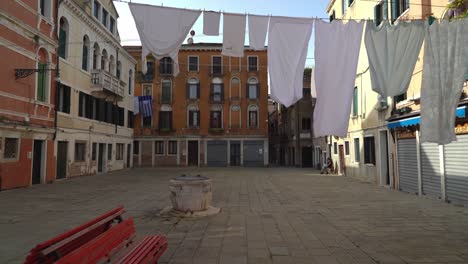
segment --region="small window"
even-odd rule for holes
[[[345,149],[345,155],[349,156],[350,155],[350,151],[349,146],[350,148],[349,143],[349,141],[345,141],[345,147],[344,145]]]
[[[60,19],[59,27],[58,46],[59,44],[58,51],[58,55],[62,58],[66,59],[67,55],[68,45],[69,25],[67,20],[63,17],[61,18]]]
[[[172,59],[169,57],[165,57],[160,60],[160,62],[159,73],[162,75],[172,75],[173,73],[173,66]]]
[[[222,102],[224,99],[224,85],[220,79],[216,78],[213,81],[211,89],[211,101],[214,102]]]
[[[77,162],[81,162],[85,161],[86,147],[86,143],[81,142],[77,142],[76,144],[75,142],[75,161]]]
[[[389,3],[391,3],[391,9],[392,17],[392,21],[394,21],[398,18],[408,9],[409,9],[409,0],[393,0]]]
[[[112,159],[112,144],[108,144],[107,153],[107,157],[110,162]]]
[[[94,8],[93,13],[95,18],[99,19],[99,15],[101,6],[99,2],[96,0],[94,0]]]
[[[152,96],[152,85],[150,84],[144,84],[143,87],[143,96]]]
[[[258,126],[258,110],[257,106],[250,106],[248,110],[248,120],[249,128],[257,128]]]
[[[164,155],[164,141],[155,141],[155,154],[160,155]]]
[[[162,86],[161,99],[161,103],[166,104],[171,104],[172,94],[172,81],[168,79],[164,79],[163,81],[162,79]]]
[[[128,84],[128,94],[131,95],[133,94],[133,88],[132,90],[133,84],[133,71],[131,70],[129,70],[129,72],[128,79],[129,77]]]
[[[200,84],[197,78],[192,78],[188,81],[187,86],[187,99],[189,99],[194,100],[199,98],[200,90],[199,92],[200,86]]]
[[[210,128],[222,128],[222,111],[211,111],[210,114]]]
[[[134,141],[133,146],[133,154],[135,155],[139,155],[139,141]]]
[[[106,28],[107,26],[108,14],[107,10],[103,9],[102,12],[102,23]]]
[[[171,155],[176,155],[177,153],[177,141],[168,141],[168,154]]]
[[[222,73],[222,57],[220,56],[213,56],[212,58],[211,73],[214,75],[221,75]]]
[[[116,145],[116,160],[123,160],[124,156],[124,144],[119,143],[117,144]]]
[[[382,23],[383,19],[383,2],[382,2],[378,4],[374,7],[374,21],[376,26],[378,26]]]
[[[371,164],[375,165],[376,164],[375,157],[375,144],[374,137],[372,136],[370,137],[365,137],[364,140],[364,160],[365,164]]]
[[[159,114],[159,129],[164,130],[171,130],[172,128],[172,111],[160,111]]]
[[[256,56],[248,56],[248,71],[250,72],[254,71],[258,71],[258,57]]]
[[[358,115],[358,88],[356,87],[354,87],[353,96],[353,117],[357,117]]]
[[[302,118],[302,131],[310,131],[311,127],[311,119],[307,117],[308,118]]]
[[[19,155],[18,156],[19,148],[19,139],[17,138],[10,138],[6,137],[4,142],[3,157],[5,159],[18,159]]]
[[[114,33],[115,27],[115,19],[112,17],[110,17],[110,20],[109,29],[111,33]]]
[[[188,56],[188,71],[194,72],[198,72],[199,70],[199,57],[197,56]]]
[[[246,94],[248,99],[258,99],[259,95],[259,87],[258,80],[254,77],[253,77],[249,79],[247,85],[247,89]]]
[[[336,156],[337,152],[337,142],[334,142],[333,144],[333,148],[334,150],[333,152]]]
[[[89,38],[85,35],[83,38],[82,56],[82,68],[84,71],[88,71],[88,67],[89,61],[88,59],[89,55],[90,43]]]
[[[92,160],[94,161],[96,160],[97,152],[97,143],[92,143]]]
[[[68,86],[61,84],[60,83],[58,90],[58,108],[57,110],[64,113],[70,113],[70,98],[71,88]]]
[[[197,107],[193,106],[189,106],[188,111],[188,127],[191,128],[198,128],[199,126],[200,113]]]
[[[355,138],[354,141],[354,158],[355,162],[360,162],[360,142],[359,138]]]

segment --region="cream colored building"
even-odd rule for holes
[[[423,49],[421,50],[408,91],[403,95],[392,98],[378,98],[378,94],[372,91],[367,54],[364,43],[364,39],[362,39],[357,72],[356,73],[355,87],[348,87],[354,90],[353,102],[349,122],[348,134],[346,138],[328,137],[329,147],[333,162],[339,172],[359,179],[394,188],[404,190],[400,186],[405,180],[399,176],[406,173],[405,163],[412,167],[416,166],[417,170],[409,174],[416,176],[417,193],[422,194],[422,176],[424,158],[422,154],[425,148],[419,145],[419,124],[406,125],[402,120],[419,120],[419,116],[423,57]],[[331,19],[372,19],[378,24],[383,20],[390,20],[398,24],[402,19],[425,19],[431,16],[438,18],[447,16],[447,1],[412,0],[377,1],[359,0],[331,0],[327,8],[327,12]],[[410,133],[411,145],[414,141],[414,154],[412,144],[409,159],[414,156],[414,160],[406,159],[404,149],[406,142],[400,141],[406,132]]]
[[[58,131],[56,140],[57,170],[57,179],[87,174],[92,174],[132,167],[132,161],[131,157],[133,140],[133,95],[135,66],[136,62],[120,45],[120,39],[117,29],[117,22],[118,14],[111,0],[63,0],[59,6],[58,17],[59,51],[60,85],[57,89]]]

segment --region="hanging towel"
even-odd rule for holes
[[[311,97],[313,98],[317,98],[316,86],[315,81],[315,67],[312,67],[311,72],[311,85],[310,83],[311,91]]]
[[[440,144],[447,144],[457,139],[454,130],[456,108],[460,98],[464,83],[468,65],[468,19],[457,19],[451,22],[444,20],[439,24],[436,20],[432,25],[427,28],[424,52],[421,99],[421,121],[420,125],[421,133],[421,142],[432,142]]]
[[[265,42],[268,28],[269,18],[268,16],[248,15],[249,40],[249,47],[255,50],[264,50],[265,48]]]
[[[270,21],[268,37],[268,48],[267,52],[268,58],[268,66],[271,96],[276,101],[288,107],[298,101],[302,96],[303,80],[303,76],[307,51],[313,25],[313,19],[275,17],[271,17]]]
[[[341,21],[334,20],[331,24],[317,19],[315,26],[315,78],[317,97],[317,102],[314,111],[314,135],[317,137],[330,135],[342,137],[346,137],[348,126],[354,87],[363,28],[363,22],[350,21],[344,25]]]
[[[392,26],[389,21],[384,21],[382,26],[376,29],[374,21],[368,21],[366,25],[365,42],[368,58],[372,89],[384,98],[399,95],[405,93],[408,88],[421,48],[424,39],[426,22],[421,20],[408,23],[400,20],[397,25]]]
[[[246,22],[246,15],[233,14],[223,13],[223,39],[222,54],[226,56],[237,57],[243,57],[244,53],[245,32]]]
[[[179,72],[178,53],[181,45],[195,22],[200,15],[201,11],[162,7],[140,4],[129,3],[130,9],[135,21],[136,26],[139,34],[142,46],[142,70],[145,75],[146,71],[146,59],[147,55],[151,54],[158,59],[167,56],[173,60],[174,66],[173,76],[177,76]]]
[[[139,98],[138,96],[134,96],[134,115],[137,115],[138,114],[140,109],[139,110],[140,105],[139,102]]]
[[[153,116],[152,103],[152,96],[142,96],[141,95],[140,100],[141,109],[143,117],[151,117]]]
[[[208,11],[204,11],[203,14],[203,34],[209,36],[218,36],[219,34],[220,17],[220,13],[218,12]]]

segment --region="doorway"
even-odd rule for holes
[[[340,174],[346,175],[345,174],[346,169],[345,166],[345,162],[344,151],[344,147],[343,145],[339,145],[339,158],[340,166],[339,164],[340,170]]]
[[[32,178],[32,184],[40,184],[44,174],[44,164],[45,160],[44,155],[44,141],[42,140],[34,140],[33,151],[33,157]]]
[[[240,142],[236,141],[230,143],[230,166],[240,166],[241,155],[240,148]]]
[[[98,173],[103,173],[104,171],[104,152],[105,144],[103,143],[99,143],[98,156]]]
[[[385,130],[381,130],[380,132],[379,130],[380,161],[380,167],[381,185],[390,185],[389,163],[388,158],[388,140],[387,131]]]
[[[67,164],[68,142],[64,141],[58,141],[57,158],[57,162],[56,166],[57,174],[56,179],[62,179],[66,178],[67,170]]]
[[[198,141],[188,141],[188,165],[191,166],[198,166]]]
[[[312,147],[302,147],[302,167],[312,167],[313,165],[313,151]]]

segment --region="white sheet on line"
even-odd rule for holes
[[[223,13],[223,39],[222,54],[226,56],[237,57],[243,57],[244,55],[245,29],[246,25],[246,15]]]
[[[421,133],[421,142],[432,142],[440,144],[447,144],[457,139],[454,130],[456,108],[460,98],[464,83],[468,65],[468,19],[461,19],[450,22],[444,19],[440,24],[436,21],[427,28],[424,53],[421,99],[421,121],[420,125]]]
[[[424,38],[426,21],[421,20],[409,22],[399,21],[397,25],[393,26],[388,21],[384,21],[380,27],[376,29],[374,21],[367,21],[365,36],[365,43],[368,56],[370,74],[372,85],[372,89],[384,97],[399,95],[405,93],[408,88],[421,48]]]
[[[208,11],[204,11],[203,14],[203,34],[209,36],[217,36],[219,35],[220,17],[220,13],[218,12]]]
[[[276,101],[288,107],[302,98],[303,79],[303,75],[309,42],[313,25],[313,19],[278,17],[271,17],[270,21],[268,37],[268,48],[267,52],[268,58],[268,66],[271,96]]]
[[[139,107],[140,109],[139,102],[139,98],[138,96],[134,96],[134,109],[133,114],[136,115],[139,113]]]
[[[173,60],[173,75],[177,76],[179,72],[178,55],[180,47],[193,25],[200,15],[201,11],[162,7],[149,5],[129,3],[130,10],[134,18],[142,46],[142,70],[145,74],[147,70],[146,65],[146,56],[151,54],[158,59],[167,56]]]
[[[264,50],[265,48],[265,42],[268,28],[269,18],[268,16],[248,15],[249,40],[249,47],[255,50]]]
[[[317,96],[317,102],[314,111],[314,136],[318,137],[330,135],[342,137],[346,136],[347,132],[351,107],[361,41],[364,22],[349,21],[345,24],[336,20],[331,23],[317,20],[315,26],[315,80]]]
[[[317,98],[316,86],[315,81],[315,67],[312,67],[311,74],[311,82],[310,86],[311,90],[311,97],[313,98]]]

